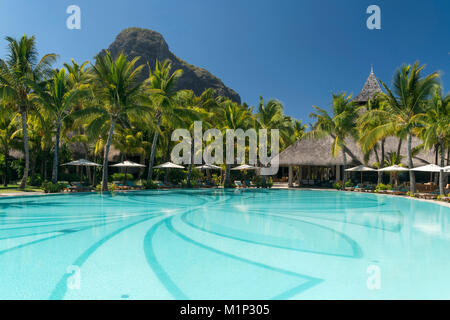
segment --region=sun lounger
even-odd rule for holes
[[[244,188],[244,186],[241,181],[234,181],[234,184],[239,188]]]
[[[437,199],[437,197],[438,195],[434,193],[415,193],[414,196],[422,199],[426,199],[430,200]]]

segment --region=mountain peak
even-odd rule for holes
[[[155,66],[156,59],[162,61],[169,59],[172,63],[172,71],[179,69],[183,69],[183,74],[178,81],[177,86],[178,89],[188,89],[193,90],[196,95],[200,95],[206,88],[212,88],[216,90],[217,94],[227,97],[236,102],[241,103],[240,96],[232,89],[225,86],[223,82],[212,74],[206,69],[194,66],[184,61],[171,52],[167,43],[161,34],[153,30],[141,28],[132,27],[123,30],[118,34],[114,42],[110,45],[108,49],[113,57],[115,57],[122,52],[132,59],[137,56],[142,57],[137,63],[137,65],[149,63],[152,70]],[[144,70],[142,74],[142,81],[148,74],[148,70]]]

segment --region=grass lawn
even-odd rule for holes
[[[3,193],[20,193],[39,192],[43,192],[43,190],[41,188],[33,186],[26,186],[24,190],[19,189],[19,185],[17,184],[10,184],[6,187],[2,185],[0,187],[0,194]]]

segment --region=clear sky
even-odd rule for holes
[[[162,34],[175,54],[189,63],[206,68],[241,95],[242,100],[252,105],[257,105],[259,94],[266,98],[277,98],[284,103],[287,114],[309,123],[308,115],[312,110],[311,105],[329,107],[331,92],[344,91],[356,95],[361,89],[370,71],[370,64],[374,65],[375,76],[390,84],[394,70],[403,63],[412,63],[417,60],[427,65],[426,72],[441,70],[445,91],[450,91],[450,0],[370,0],[170,0],[35,0],[0,0],[0,57],[4,57],[6,45],[5,36],[19,37],[24,34],[36,36],[40,53],[54,52],[60,55],[60,64],[73,58],[78,61],[89,60],[102,49],[107,47],[122,29],[133,26],[154,29]],[[81,30],[70,30],[66,28],[66,8],[73,3],[81,8]],[[366,26],[366,8],[373,3],[381,8],[381,30],[369,30]]]

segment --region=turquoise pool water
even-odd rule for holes
[[[450,298],[450,208],[426,202],[380,195],[325,191],[280,190],[162,190],[109,194],[82,194],[0,198],[0,299],[332,299]]]

